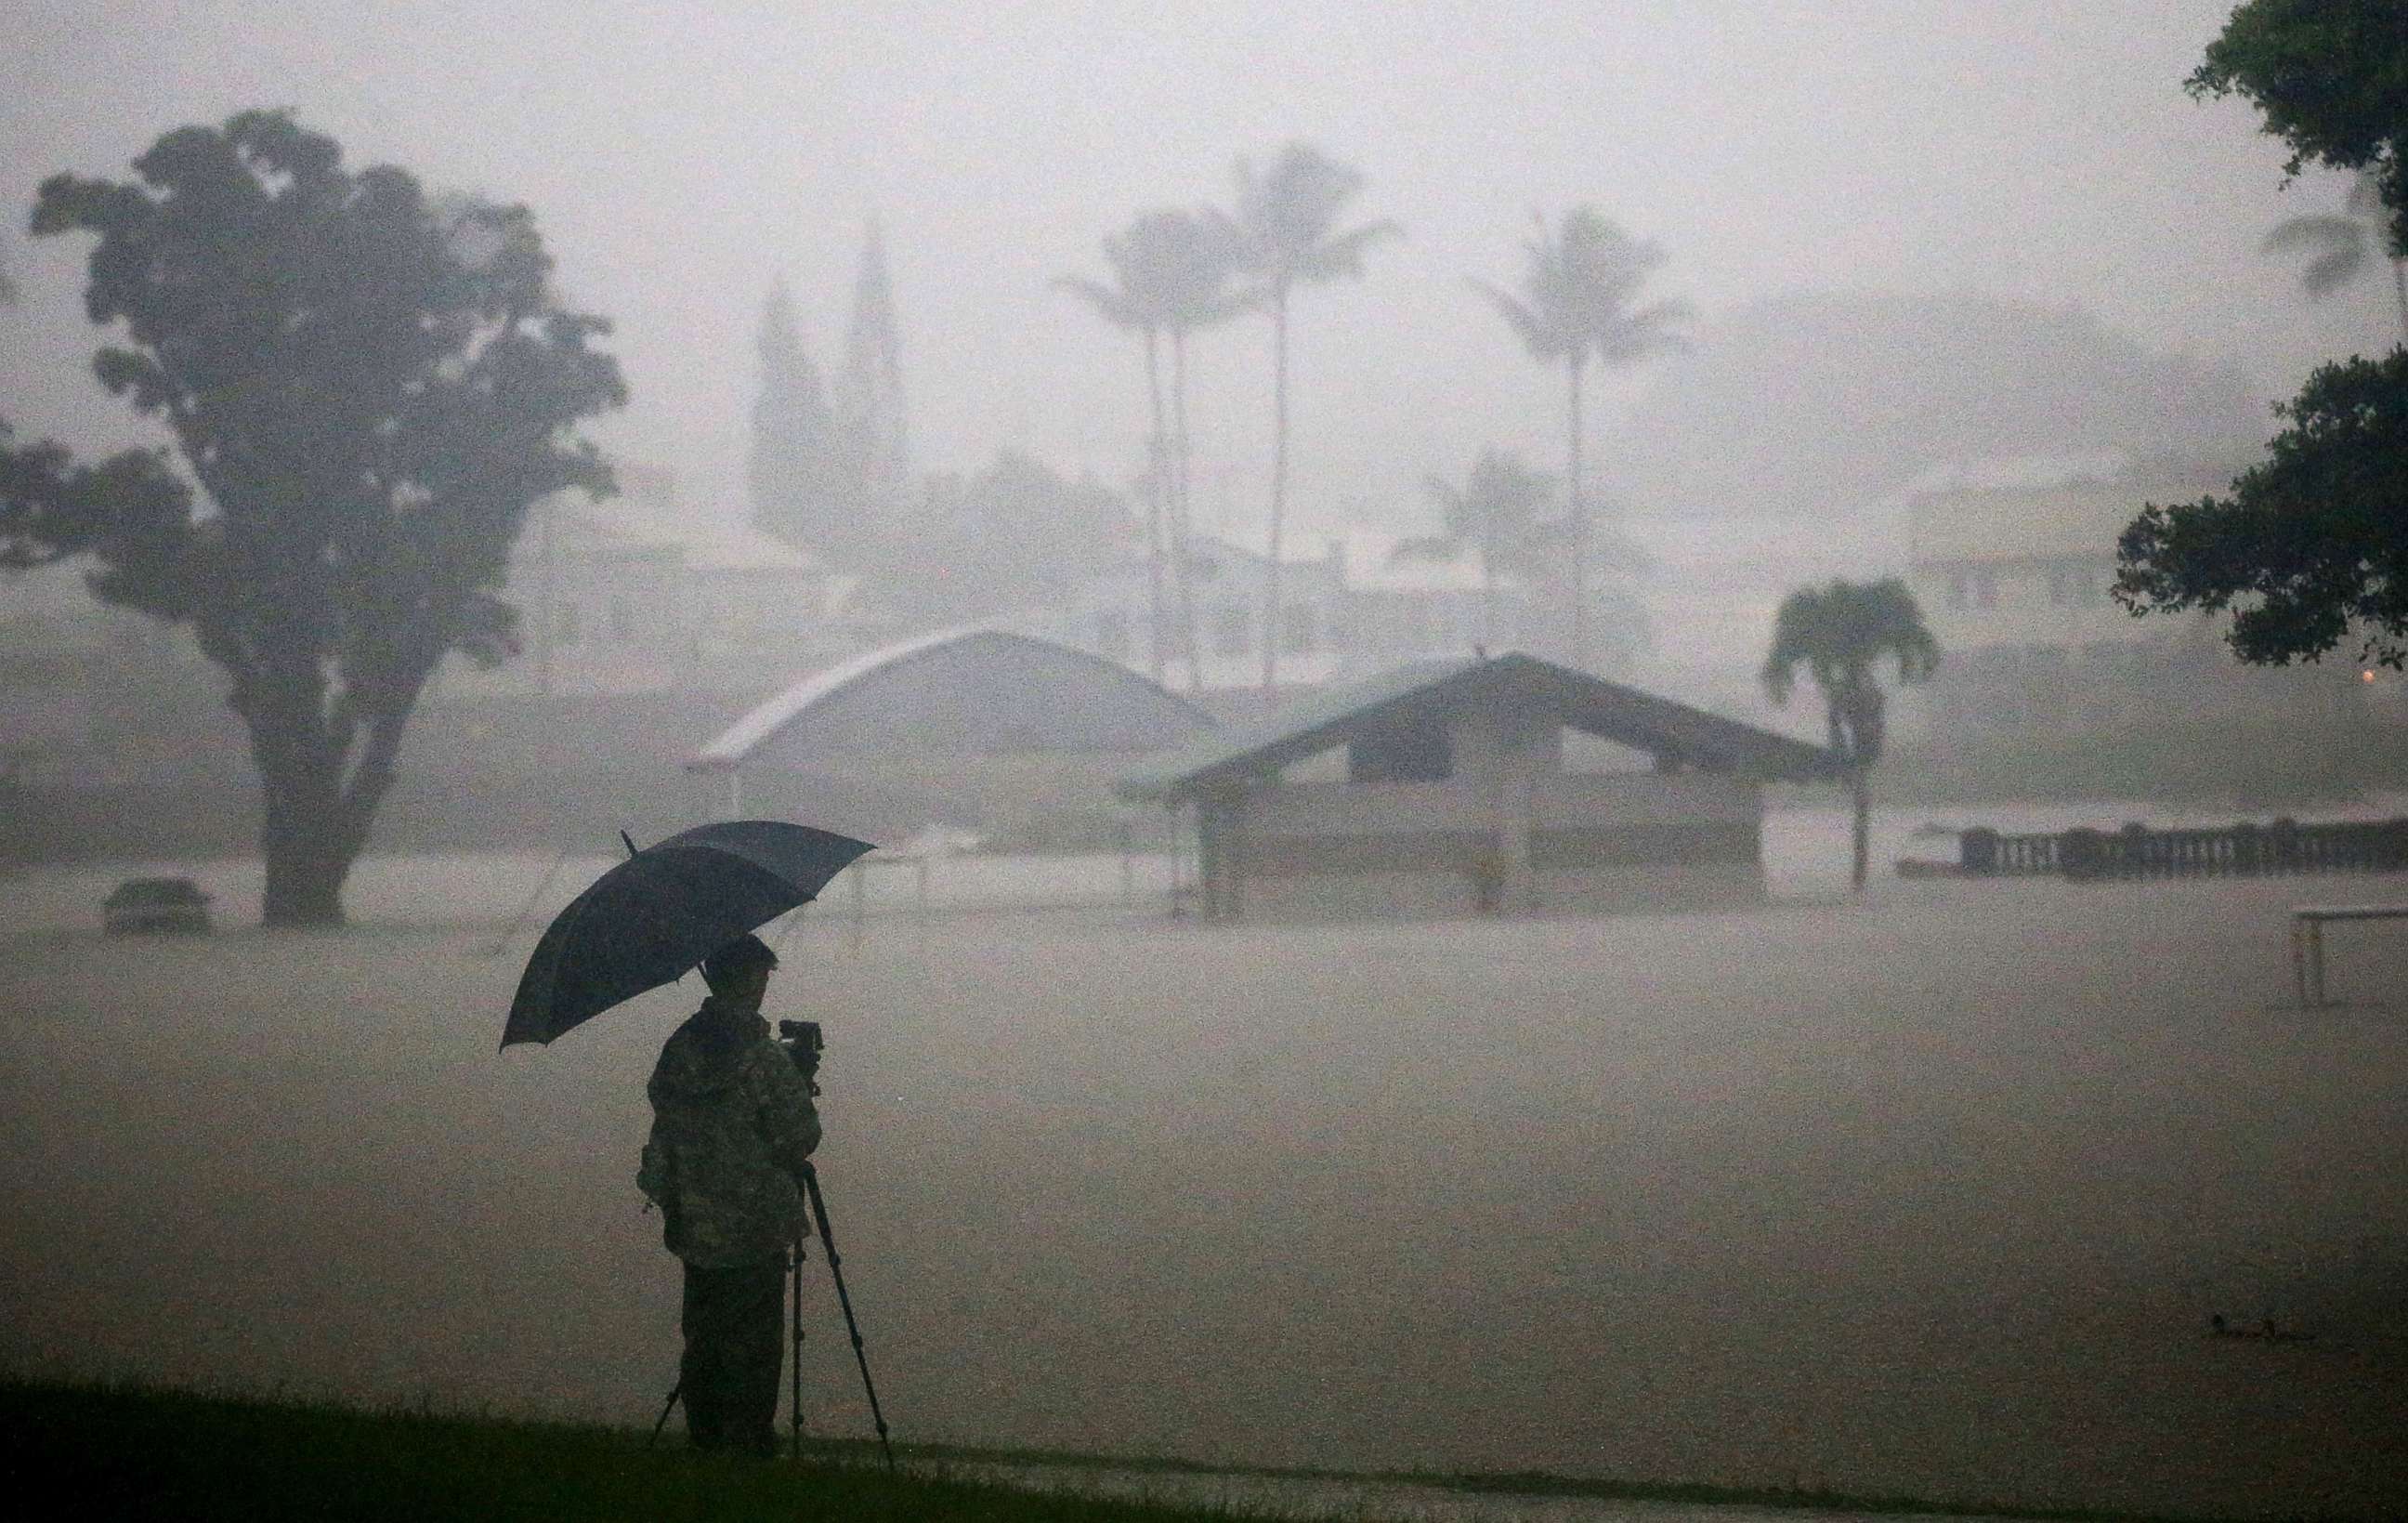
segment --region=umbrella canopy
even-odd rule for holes
[[[547,1042],[619,1002],[680,977],[718,947],[812,899],[838,872],[872,848],[867,842],[800,825],[758,820],[719,823],[691,829],[631,855],[579,895],[549,926],[531,955],[509,1011],[501,1043]]]

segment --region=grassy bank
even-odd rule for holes
[[[49,1516],[208,1520],[340,1519],[352,1523],[449,1518],[577,1520],[593,1523],[683,1516],[730,1520],[822,1517],[875,1520],[978,1519],[1007,1523],[1160,1523],[1226,1515],[1034,1492],[921,1473],[891,1475],[871,1464],[821,1462],[801,1466],[696,1456],[666,1437],[659,1450],[647,1450],[641,1434],[595,1427],[222,1398],[144,1388],[0,1383],[0,1467],[15,1502],[50,1495]]]
[[[1223,1476],[1329,1487],[1411,1485],[1496,1496],[2064,1520],[2131,1520],[2132,1515],[2064,1510],[2024,1512],[1902,1498],[1775,1489],[1655,1485],[1534,1474],[1371,1476],[1324,1471],[1217,1469],[1178,1461],[938,1445],[906,1446],[904,1473],[888,1474],[867,1444],[814,1445],[804,1466],[695,1456],[673,1436],[651,1450],[640,1433],[610,1428],[220,1396],[133,1387],[0,1380],[0,1470],[16,1502],[49,1495],[23,1516],[263,1520],[340,1517],[351,1523],[443,1518],[625,1520],[669,1517],[987,1520],[996,1523],[1174,1523],[1258,1516],[1247,1510],[1114,1498],[1082,1488],[1080,1474],[1165,1478]],[[998,1466],[1063,1482],[1060,1489],[1026,1489],[976,1477],[975,1471]],[[1373,1515],[1357,1500],[1325,1516],[1357,1519]]]

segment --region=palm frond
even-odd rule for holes
[[[2261,243],[2261,252],[2273,253],[2309,247],[2322,251],[2361,246],[2368,234],[2364,223],[2352,218],[2329,214],[2313,214],[2287,219],[2271,230]]]
[[[1499,314],[1517,333],[1533,357],[1544,363],[1551,363],[1563,357],[1571,347],[1568,338],[1546,323],[1538,312],[1510,293],[1477,278],[1467,277],[1467,283],[1485,297]]]
[[[1060,276],[1051,282],[1054,287],[1081,297],[1109,323],[1120,327],[1142,331],[1155,325],[1142,319],[1125,293],[1086,277]]]
[[[1326,240],[1305,253],[1297,267],[1297,278],[1309,282],[1324,282],[1362,277],[1364,252],[1381,242],[1403,237],[1402,226],[1392,220],[1383,219]]]
[[[2301,271],[2301,285],[2312,298],[2321,298],[2351,284],[2369,267],[2372,262],[2363,247],[2333,250],[2311,261]]]

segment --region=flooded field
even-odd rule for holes
[[[1860,905],[1813,881],[1755,913],[1577,921],[1208,930],[1114,910],[938,915],[805,918],[791,937],[769,1012],[827,1023],[824,1179],[874,1369],[897,1435],[1285,1465],[1557,1472],[2185,1511],[2386,1511],[2408,1495],[2408,934],[2381,924],[2334,933],[2335,1010],[2292,1009],[2283,912],[2300,899],[2408,898],[2408,884],[2368,879],[2102,884],[1885,882]],[[677,1274],[631,1183],[652,1053],[699,991],[661,990],[544,1050],[494,1050],[525,941],[489,956],[498,927],[408,924],[508,915],[533,885],[523,865],[460,875],[448,900],[356,932],[112,942],[57,923],[0,939],[1,1359],[6,1365],[650,1421],[675,1372]],[[807,1398],[823,1430],[867,1429],[832,1295],[815,1266]],[[2210,1337],[2217,1314],[2299,1338]],[[11,886],[69,903],[53,879]]]

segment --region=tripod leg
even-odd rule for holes
[[[801,1285],[804,1257],[803,1230],[798,1230],[792,1255],[792,1279],[790,1303],[791,1359],[790,1413],[790,1459],[799,1462],[803,1425],[801,1402],[802,1391],[801,1369],[804,1337],[801,1316]]]
[[[655,1446],[670,1414],[682,1395],[682,1375],[675,1386],[666,1400],[660,1415],[647,1443],[648,1449]]]
[[[814,1168],[806,1162],[802,1175],[818,1231],[825,1249],[834,1280],[886,1466],[892,1472],[895,1466],[887,1424],[883,1417],[867,1364],[863,1343],[841,1272],[841,1257],[835,1243]]]

